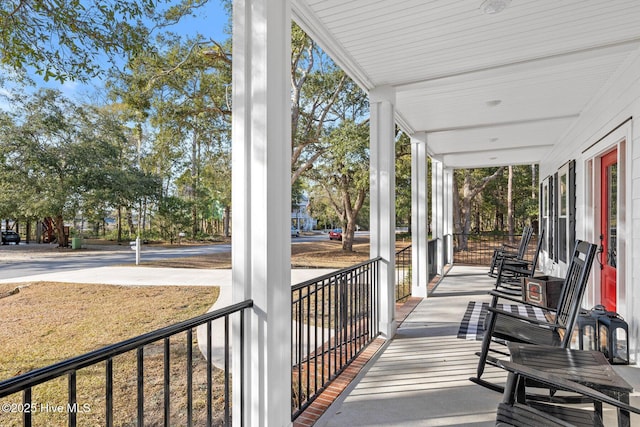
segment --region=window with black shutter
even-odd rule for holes
[[[558,260],[562,262],[567,263],[575,241],[575,205],[576,195],[575,172],[575,159],[563,165],[557,172],[558,180],[558,196],[557,233],[556,244]]]
[[[549,226],[549,178],[547,177],[541,182],[540,187],[540,235],[544,235],[544,239],[542,245],[542,250],[547,252],[549,247],[548,243],[549,239],[549,234],[548,230]]]

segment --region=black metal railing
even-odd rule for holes
[[[248,300],[227,307],[39,369],[0,382],[0,396],[3,412],[1,416],[3,425],[18,425],[21,421],[24,426],[35,424],[58,425],[104,425],[108,427],[130,423],[134,420],[136,425],[231,425],[230,344],[230,316],[239,316],[239,334],[244,335],[244,311],[253,306],[253,301]],[[216,324],[216,328],[223,327],[223,369],[213,367],[212,323],[218,319],[224,326]],[[204,357],[200,352],[193,333],[200,325],[205,330]],[[89,396],[83,386],[99,384],[104,392],[103,397]],[[46,386],[57,386],[67,390],[52,392]],[[123,397],[115,390],[128,390]],[[243,389],[232,391],[243,395]],[[22,393],[22,399],[15,397],[17,393]],[[241,347],[240,354],[245,354]]]
[[[410,245],[396,252],[395,257],[395,294],[396,302],[402,301],[411,295],[412,281],[412,247]]]
[[[432,239],[428,241],[427,245],[428,245],[427,253],[428,263],[428,273],[429,271],[428,280],[430,281],[438,274],[437,270],[438,264],[438,239]]]
[[[504,244],[518,246],[521,236],[520,234],[493,233],[473,233],[465,234],[457,233],[453,235],[454,255],[454,263],[458,264],[475,265],[481,265],[490,266],[494,250],[500,247]],[[537,236],[533,235],[526,252],[525,259],[532,259],[536,250]]]
[[[360,264],[301,283],[292,287],[292,341],[291,346],[293,366],[292,373],[292,420],[307,408],[324,389],[334,379],[356,358],[365,347],[379,335],[378,326],[378,295],[379,265],[380,257]]]

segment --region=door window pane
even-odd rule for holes
[[[615,268],[617,264],[616,258],[617,228],[617,164],[613,164],[607,168],[607,180],[609,189],[608,194],[608,216],[607,220],[608,234],[609,241],[608,242],[607,265]]]
[[[560,206],[560,216],[567,216],[567,176],[568,175],[564,174],[560,176],[559,190]]]

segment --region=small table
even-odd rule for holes
[[[531,368],[550,373],[584,385],[597,390],[628,404],[629,400],[629,394],[633,391],[633,387],[613,370],[606,358],[601,352],[566,349],[558,347],[515,343],[508,343],[511,359],[515,363],[527,366]],[[628,411],[618,410],[618,426],[630,426],[630,416]],[[602,411],[602,407],[596,407],[596,411]]]

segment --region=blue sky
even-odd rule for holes
[[[230,36],[224,33],[228,18],[220,0],[209,0],[206,5],[196,10],[197,16],[188,16],[182,19],[180,23],[167,29],[169,31],[187,36],[194,36],[198,33],[207,38],[211,38],[217,41],[223,41]],[[56,81],[45,82],[40,76],[33,74],[32,77],[36,83],[36,87],[27,91],[36,90],[40,88],[52,88],[60,90],[65,96],[79,101],[88,100],[96,92],[96,88],[102,88],[102,82],[98,79],[86,84],[81,82],[69,81],[62,84]],[[0,86],[0,95],[6,94],[8,90]],[[0,108],[7,108],[2,100],[0,98]]]

